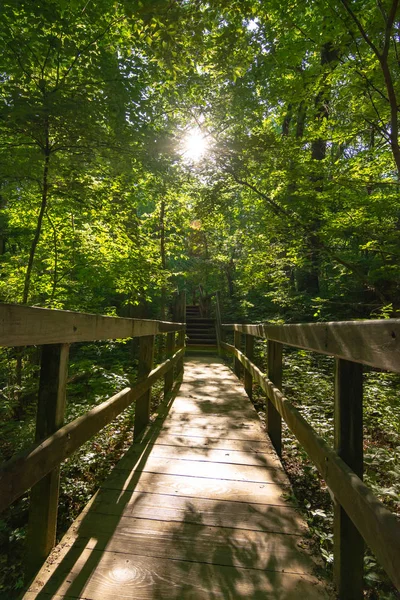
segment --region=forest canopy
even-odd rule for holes
[[[400,171],[399,118],[400,92],[398,0],[269,1],[239,0],[205,2],[200,0],[114,2],[83,0],[5,0],[0,7],[1,85],[0,108],[0,300],[49,307],[134,315],[164,315],[167,294],[178,286],[192,292],[200,282],[207,291],[222,290],[244,316],[287,320],[394,316],[399,307],[400,233],[399,175]]]

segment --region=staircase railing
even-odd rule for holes
[[[251,397],[253,381],[259,384],[267,396],[267,429],[277,453],[281,454],[282,418],[313,461],[334,496],[334,572],[340,600],[357,600],[363,598],[363,557],[365,540],[396,587],[400,590],[400,522],[373,494],[363,482],[363,400],[362,377],[363,365],[400,373],[400,319],[287,325],[271,325],[221,324],[219,298],[217,294],[217,328],[219,332],[219,348],[234,356],[234,370],[238,376],[244,367],[244,383],[247,393]],[[284,345],[300,348],[336,357],[334,417],[335,421],[334,449],[330,447],[315,431],[288,399],[282,395],[282,349]],[[253,362],[253,346],[255,338],[268,339],[267,367],[268,377]],[[234,331],[234,345],[222,342],[222,333],[229,330]]]
[[[4,463],[0,470],[0,512],[29,489],[31,493],[26,569],[28,578],[37,571],[55,544],[59,489],[59,464],[115,418],[135,401],[134,438],[139,437],[149,423],[151,387],[159,378],[164,377],[164,395],[171,391],[174,381],[183,369],[183,358],[185,350],[185,293],[180,293],[175,304],[175,317],[180,322],[170,322],[112,317],[14,305],[0,304],[0,345],[5,347],[42,345],[35,444]],[[79,342],[87,342],[123,338],[139,338],[139,352],[138,383],[133,388],[128,387],[68,424],[63,426],[69,353],[69,344]],[[166,360],[153,369],[155,335],[167,335]]]

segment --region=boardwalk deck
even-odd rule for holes
[[[24,600],[45,600],[52,598],[99,600],[135,599],[139,600],[271,599],[288,600],[302,598],[312,600],[332,598],[325,584],[314,576],[314,559],[308,552],[304,524],[290,498],[288,480],[261,426],[257,414],[236,377],[218,358],[205,357],[186,360],[184,380],[175,399],[167,405],[141,441],[133,446],[113,471],[100,490],[54,551],[24,596]]]

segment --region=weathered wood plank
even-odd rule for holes
[[[184,519],[180,522],[122,516],[99,514],[91,511],[77,520],[69,531],[70,539],[64,537],[64,542],[79,547],[138,555],[152,557],[166,556],[172,560],[191,560],[207,564],[215,564],[255,569],[280,570],[288,570],[292,573],[309,573],[316,567],[316,563],[306,550],[310,542],[303,537],[296,535],[249,530],[241,528],[209,526],[202,523],[191,523]],[[96,530],[96,538],[92,537]]]
[[[22,346],[79,342],[144,336],[183,330],[185,326],[181,323],[174,323],[151,320],[132,319],[66,311],[0,303],[0,346]]]
[[[382,320],[371,320],[340,322],[276,325],[261,324],[257,325],[246,325],[242,324],[222,325],[226,329],[233,329],[242,333],[269,339],[287,345],[305,349],[372,366],[377,368],[400,373],[400,319],[384,319]]]
[[[123,508],[121,513],[121,490],[103,489],[97,495],[90,509],[94,514],[128,516],[144,519],[154,519],[166,521],[197,523],[222,527],[231,527],[248,530],[281,533],[287,533],[293,535],[304,535],[307,530],[304,522],[300,517],[297,509],[289,505],[257,504],[246,503],[235,500],[221,500],[217,501],[189,496],[174,496],[167,494],[158,494],[150,492],[131,492],[124,500]],[[81,517],[87,513],[86,509]]]
[[[186,448],[190,451],[191,448],[198,448],[227,450],[252,453],[275,453],[270,440],[265,439],[261,441],[255,440],[239,440],[223,438],[218,437],[214,438],[207,436],[203,434],[198,436],[192,436],[184,434],[178,435],[170,434],[161,430],[153,441],[154,447],[158,444],[166,444]]]
[[[265,600],[266,597],[272,600],[297,600],[302,597],[311,600],[321,600],[330,597],[318,580],[309,575],[281,572],[273,570],[252,570],[249,577],[249,569],[205,564],[200,562],[168,560],[164,557],[150,558],[121,553],[105,552],[78,548],[70,550],[62,568],[48,581],[48,574],[45,570],[39,575],[45,586],[39,586],[35,581],[30,591],[39,595],[42,589],[46,593],[66,594],[75,597],[82,597],[89,600],[100,598],[104,600],[114,600],[123,596],[130,599],[153,600],[157,598],[167,598],[171,600],[208,600],[212,598],[247,600]],[[24,599],[34,600],[32,594]]]
[[[281,464],[275,453],[271,448],[269,452],[248,452],[241,450],[239,451],[224,449],[190,446],[192,445],[181,445],[177,443],[173,445],[169,445],[156,443],[150,446],[152,459],[159,458],[182,460],[191,462],[196,461],[211,462],[219,464],[229,464],[276,468],[281,468]],[[135,457],[139,457],[149,450],[148,445],[133,445],[126,456]]]
[[[154,456],[152,452],[151,455],[147,457],[143,466],[138,466],[137,473],[141,472],[185,476],[190,476],[194,474],[199,478],[255,482],[264,483],[282,483],[282,485],[289,485],[288,480],[280,465],[275,464],[273,467],[269,464],[265,465],[252,465],[216,462],[210,463],[206,461],[190,460],[183,460],[174,458],[160,457]],[[141,456],[129,454],[119,462],[114,471],[132,469],[132,464],[136,459],[138,462]]]
[[[252,428],[245,423],[235,423],[229,430],[227,422],[218,423],[206,425],[198,423],[198,426],[191,427],[191,421],[185,422],[181,422],[169,421],[163,429],[163,434],[189,436],[189,437],[206,435],[210,438],[225,436],[228,440],[257,441],[264,441],[265,435],[255,424]]]
[[[146,472],[138,472],[133,475],[128,471],[115,469],[103,485],[103,489],[118,489],[129,492],[135,491],[142,492],[150,492],[162,494],[170,494],[174,496],[190,496],[215,500],[236,500],[242,502],[248,502],[266,504],[284,505],[288,504],[286,499],[289,489],[277,483],[250,482],[224,479],[189,476],[184,476]]]
[[[51,471],[63,460],[69,456],[86,441],[99,431],[146,391],[157,380],[181,358],[183,351],[178,351],[172,359],[166,361],[152,371],[146,380],[140,383],[132,389],[126,388],[114,396],[72,422],[64,426],[40,444],[36,444],[26,451],[15,456],[0,468],[0,512],[4,510],[7,506]]]
[[[400,524],[396,516],[389,511],[373,494],[370,490],[352,470],[323,439],[319,437],[299,412],[283,395],[264,374],[241,353],[234,349],[232,350],[242,363],[244,367],[250,370],[254,378],[266,393],[318,469],[327,484],[387,573],[396,587],[400,590],[400,572],[398,568],[400,561]]]

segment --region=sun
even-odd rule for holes
[[[198,127],[193,127],[188,129],[185,136],[182,141],[182,155],[183,159],[192,162],[198,162],[207,153],[208,147],[208,143],[206,138],[206,134]]]

